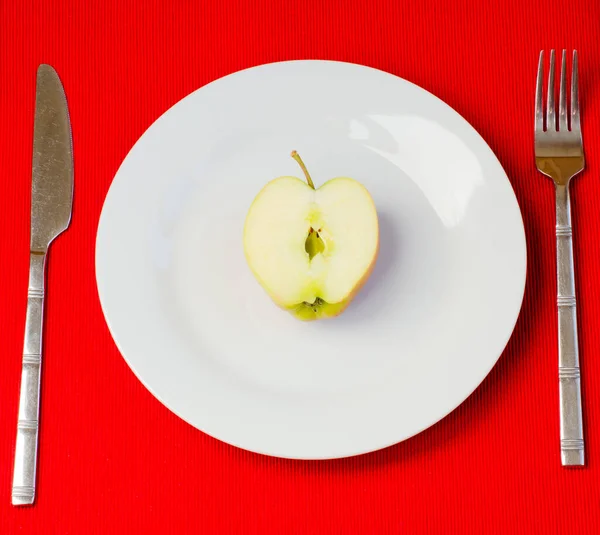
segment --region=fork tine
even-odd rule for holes
[[[550,69],[548,81],[547,107],[546,114],[546,131],[556,131],[555,104],[555,95],[554,97],[555,89],[554,81],[555,75],[555,50],[552,49],[550,56]]]
[[[544,127],[543,93],[543,73],[544,69],[543,67],[544,53],[543,49],[540,53],[539,60],[537,77],[536,90],[535,119],[535,131],[543,131]]]
[[[574,49],[573,56],[571,90],[571,130],[579,130],[580,128],[579,94],[578,87],[578,58],[577,51]]]
[[[566,89],[566,50],[563,49],[562,53],[561,72],[560,84],[559,103],[559,130],[564,131],[568,131],[568,121]]]

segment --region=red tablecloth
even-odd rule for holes
[[[0,535],[24,534],[201,533],[273,534],[496,533],[503,534],[600,533],[600,340],[598,334],[600,252],[597,244],[600,236],[600,4],[592,0],[525,2],[441,1],[288,1],[285,6],[264,0],[175,2],[106,0],[102,2],[3,0],[0,11]],[[522,209],[528,239],[529,273],[524,305],[517,328],[499,363],[477,391],[456,411],[429,430],[393,448],[356,458],[327,462],[295,462],[264,457],[233,448],[199,432],[169,412],[145,390],[119,355],[104,321],[97,296],[94,273],[95,234],[102,203],[117,168],[135,141],[159,115],[194,89],[233,71],[267,62],[301,57],[351,61],[383,69],[416,83],[442,98],[474,125],[494,149],[508,173]],[[72,226],[53,246],[49,266],[38,495],[34,508],[12,508],[10,494],[27,285],[31,156],[36,67],[43,61],[54,65],[63,80],[70,107],[75,153],[75,199]],[[559,456],[553,188],[533,167],[532,141],[534,84],[539,49],[575,47],[580,51],[581,90],[587,171],[573,183],[574,227],[588,465],[583,469],[563,470]]]

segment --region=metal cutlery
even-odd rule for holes
[[[576,308],[576,302],[569,185],[572,178],[584,169],[585,164],[580,119],[578,84],[578,64],[577,51],[573,52],[572,65],[570,111],[567,102],[567,84],[566,51],[563,50],[557,115],[555,101],[555,50],[550,53],[550,69],[548,81],[546,113],[544,114],[543,90],[544,52],[540,52],[537,80],[535,112],[535,159],[538,170],[553,180],[556,194],[556,239],[557,273],[558,341],[559,351],[560,443],[562,466],[584,466],[584,446]]]
[[[37,74],[32,172],[30,266],[18,420],[12,492],[12,505],[32,504],[35,500],[42,354],[42,330],[44,311],[44,289],[46,257],[51,242],[68,227],[71,218],[73,191],[73,164],[70,122],[65,94],[59,78],[54,69],[48,65],[40,65]]]

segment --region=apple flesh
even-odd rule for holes
[[[374,203],[367,189],[356,180],[346,177],[333,178],[317,189],[296,151],[291,155],[300,165],[306,177],[306,183],[297,177],[283,176],[272,180],[258,193],[247,214],[244,230],[244,251],[249,267],[261,285],[278,306],[290,312],[298,319],[307,321],[336,316],[345,310],[371,273],[376,261],[379,245],[378,217]]]

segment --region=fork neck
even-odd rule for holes
[[[556,223],[557,227],[571,227],[571,218],[570,199],[569,188],[568,184],[558,184],[555,186],[556,190]]]

